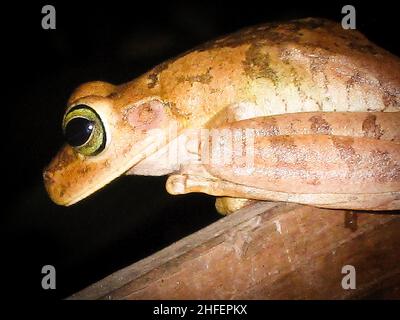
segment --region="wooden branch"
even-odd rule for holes
[[[399,293],[400,281],[400,214],[353,213],[348,211],[322,209],[294,204],[257,202],[177,242],[155,254],[117,272],[71,296],[70,299],[335,299],[368,297],[378,293],[392,292]],[[341,272],[343,265],[351,265],[355,267],[357,289],[344,290],[341,285],[344,276]]]

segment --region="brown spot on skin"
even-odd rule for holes
[[[279,48],[279,58],[283,63],[287,65],[291,65],[290,62],[291,64],[292,51],[287,48]]]
[[[169,60],[157,66],[149,73],[148,78],[149,81],[147,85],[149,89],[151,89],[155,87],[158,83],[159,79],[159,74],[163,71],[167,69],[172,60]]]
[[[302,89],[302,79],[296,71],[296,69],[292,66],[290,64],[290,75],[294,85],[301,99],[301,102],[303,102],[307,99],[307,95],[305,93]]]
[[[121,93],[119,92],[114,92],[110,94],[106,97],[112,99],[117,99],[121,98]]]
[[[333,143],[335,147],[338,151],[341,159],[345,162],[348,167],[350,171],[351,174],[354,170],[355,165],[361,161],[361,158],[359,154],[357,154],[352,146],[354,142],[354,139],[350,137],[346,137],[332,136],[331,138]]]
[[[323,117],[319,115],[314,115],[316,116],[312,116],[309,120],[311,123],[311,129],[314,133],[319,134],[331,134],[331,128],[329,124]]]
[[[59,191],[59,197],[62,198],[63,198],[63,197],[65,193],[65,190],[62,186]]]
[[[173,115],[177,118],[188,119],[192,116],[192,113],[190,112],[185,111],[180,108],[178,108],[176,104],[172,102],[169,102],[165,104],[170,110]]]
[[[288,135],[281,135],[283,136],[278,136],[272,140],[271,141],[272,146],[273,148],[273,152],[275,156],[277,159],[278,163],[288,163],[292,164],[294,161],[295,157],[297,153],[297,147],[292,137]]]
[[[262,78],[266,78],[271,80],[274,84],[276,86],[279,79],[275,70],[272,69],[270,65],[270,58],[268,52],[268,48],[261,43],[253,43],[245,53],[245,60],[243,61],[244,73],[247,76],[252,79]]]
[[[365,82],[359,72],[356,72],[351,76],[349,80],[346,81],[346,88],[348,91],[349,94],[349,90],[356,84],[362,83]]]
[[[349,229],[353,232],[357,230],[358,226],[357,225],[358,216],[356,212],[352,211],[346,211],[344,217],[344,226]]]
[[[312,178],[311,180],[307,180],[307,182],[305,183],[312,185],[320,185],[321,183],[320,179],[316,177]]]
[[[347,100],[350,101],[351,93],[352,88],[356,85],[363,87],[365,84],[370,84],[370,82],[368,79],[367,75],[364,74],[358,71],[357,71],[345,82],[346,84],[346,86]],[[369,107],[368,110],[369,111],[370,111]]]
[[[280,134],[280,130],[278,124],[277,126],[277,121],[275,117],[271,116],[266,118],[262,119],[261,124],[260,122],[261,128],[256,129],[255,134],[257,136],[276,136]]]
[[[83,166],[77,170],[77,173],[80,175],[85,175],[92,169],[88,166]]]
[[[149,81],[147,85],[149,89],[154,88],[158,82],[158,74],[157,72],[152,72],[154,73],[150,73],[148,76]]]
[[[397,95],[393,93],[389,92],[386,89],[382,95],[382,99],[385,106],[385,108],[392,106],[396,106],[398,104],[397,100],[399,95],[400,95],[400,91]]]
[[[161,127],[163,122],[166,118],[165,107],[165,103],[155,99],[145,102],[140,103],[142,104],[132,106],[125,110],[123,118],[125,122],[129,124],[134,130],[138,130],[138,132],[144,133],[152,129]]]
[[[105,160],[103,164],[103,168],[109,168],[110,167],[110,163],[109,160]]]
[[[209,84],[213,78],[210,73],[211,69],[211,66],[205,73],[197,75],[191,76],[182,76],[177,79],[178,83],[182,83],[182,82],[186,81],[192,84],[192,83],[197,82],[204,84]]]
[[[146,124],[150,123],[153,119],[154,118],[154,114],[153,110],[149,104],[146,103],[139,107],[138,118],[137,120],[141,123]]]
[[[384,132],[379,124],[376,123],[376,115],[369,114],[363,122],[362,124],[362,128],[365,137],[373,138],[378,139],[382,136]]]
[[[322,53],[319,55],[310,57],[310,67],[312,74],[314,74],[318,72],[323,72],[326,64],[329,62],[329,57],[323,55],[323,53]]]

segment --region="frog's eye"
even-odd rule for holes
[[[68,144],[75,148],[80,153],[87,156],[91,156],[99,154],[105,147],[106,143],[106,135],[103,123],[99,115],[90,107],[86,105],[77,105],[69,110],[64,117],[63,122],[63,130]]]

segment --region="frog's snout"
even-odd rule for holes
[[[53,173],[45,168],[43,171],[43,179],[45,188],[48,194],[54,203],[61,205],[66,205],[65,203],[61,202],[57,196],[56,197],[54,191],[53,193],[55,181],[53,177],[54,177]]]
[[[78,161],[78,156],[70,146],[66,145],[60,151],[57,155],[43,171],[43,177],[45,188],[50,197],[56,204],[63,205],[69,205],[77,201],[73,201],[76,195],[76,191],[73,186],[74,174],[74,163]]]

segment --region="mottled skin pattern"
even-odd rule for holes
[[[267,200],[290,201],[328,207],[366,209],[391,209],[399,207],[398,143],[399,139],[400,77],[400,59],[368,41],[362,34],[353,30],[343,30],[339,24],[326,20],[310,18],[282,23],[267,24],[248,28],[205,44],[158,66],[131,82],[117,86],[102,82],[93,82],[82,85],[69,97],[68,108],[78,104],[88,104],[101,116],[107,131],[107,147],[101,154],[91,157],[79,154],[67,144],[44,171],[45,184],[51,198],[58,204],[69,205],[84,198],[124,173],[157,175],[174,173],[167,182],[167,190],[174,194],[197,191],[222,196]],[[182,134],[186,128],[258,127],[257,151],[270,148],[273,154],[271,159],[257,158],[259,167],[271,166],[276,181],[270,181],[263,176],[237,176],[235,168],[187,167],[176,166],[172,168],[164,166],[163,149],[177,137],[170,135],[166,141],[147,134],[149,130],[156,127],[165,131],[172,124],[178,128],[177,135]],[[316,155],[321,151],[334,160],[332,168],[318,169]],[[315,167],[308,177],[288,179],[277,168],[284,165],[291,170],[291,178]],[[367,187],[369,174],[380,187],[372,197]],[[335,193],[334,187],[348,183],[357,176],[354,187]],[[296,155],[310,160],[291,164],[287,155]],[[338,172],[335,179],[329,180],[326,173]],[[372,165],[383,168],[372,175]],[[391,112],[394,117],[384,116],[379,112]],[[347,176],[338,178],[346,167]],[[304,185],[306,193],[300,194]]]

